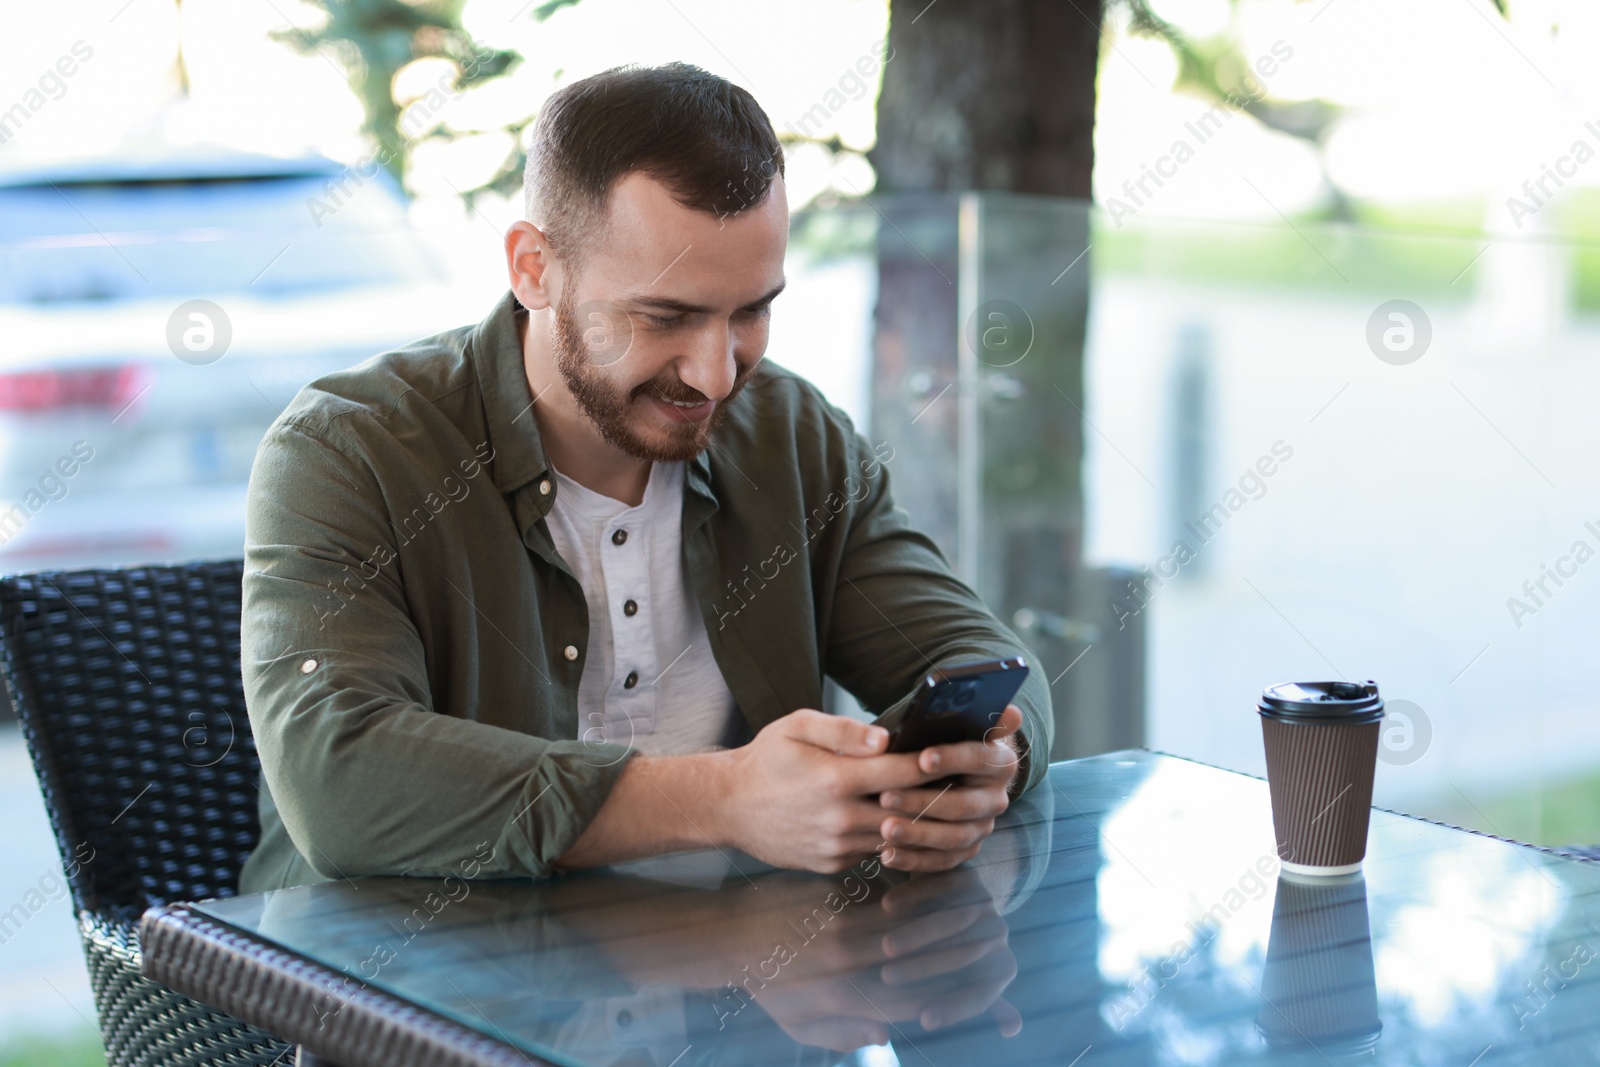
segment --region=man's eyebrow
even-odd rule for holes
[[[712,309],[703,306],[664,297],[640,296],[626,297],[626,302],[634,305],[688,314],[707,313]],[[758,299],[744,306],[738,310],[754,310],[766,305],[776,298],[786,287],[786,278]]]

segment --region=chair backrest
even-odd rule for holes
[[[172,565],[16,575],[0,578],[0,673],[35,765],[76,907],[135,918],[153,904],[236,894],[238,873],[259,837],[257,802],[259,766],[243,698],[240,657],[242,559]]]

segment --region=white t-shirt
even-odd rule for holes
[[[654,462],[642,502],[635,507],[593,491],[557,471],[557,492],[546,521],[556,549],[577,577],[585,593],[589,617],[589,640],[578,692],[579,738],[625,744],[651,755],[676,755],[731,744],[741,725],[733,698],[713,657],[702,616],[692,594],[681,549],[684,463]]]

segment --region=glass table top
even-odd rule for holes
[[[824,1064],[890,1065],[1352,1063],[1457,1065],[1600,1063],[1600,866],[1376,810],[1363,873],[1312,883],[1278,875],[1265,782],[1148,751],[1130,751],[1052,765],[1047,782],[1012,806],[976,860],[953,873],[912,877],[867,863],[833,877],[775,870],[737,852],[692,852],[543,881],[411,877],[339,881],[198,904],[205,914],[297,953],[554,1063],[579,1065]]]

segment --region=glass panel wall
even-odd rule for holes
[[[1460,233],[1406,233],[1303,222],[1257,225],[1112,218],[1082,202],[970,194],[912,201],[892,199],[796,217],[793,246],[798,278],[825,268],[878,288],[868,302],[855,290],[804,340],[779,318],[772,356],[802,370],[864,358],[865,368],[832,372],[870,385],[853,412],[871,436],[892,441],[904,456],[891,467],[898,498],[1056,674],[1107,666],[1089,692],[1054,691],[1069,754],[1133,742],[1257,774],[1265,771],[1253,703],[1263,685],[1293,678],[1376,678],[1391,701],[1377,803],[1548,845],[1600,841],[1600,726],[1589,646],[1600,615],[1600,509],[1593,408],[1600,384],[1600,245]]]

